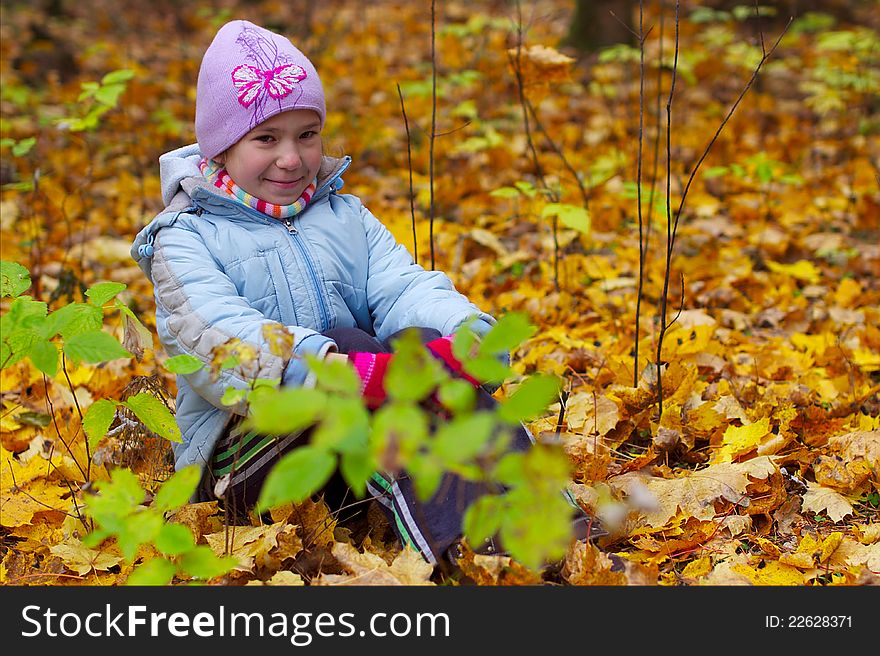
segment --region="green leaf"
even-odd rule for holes
[[[110,72],[103,76],[101,83],[103,85],[110,85],[125,82],[133,78],[135,74],[133,70],[127,69],[119,69]]]
[[[571,509],[560,492],[552,496],[536,496],[528,490],[518,490],[505,495],[507,506],[500,532],[501,541],[517,561],[533,569],[537,569],[549,561],[556,560],[564,556],[566,548],[572,536]]]
[[[439,399],[443,406],[454,413],[464,413],[473,410],[476,402],[476,390],[470,382],[460,379],[450,379],[442,384],[439,390]]]
[[[517,423],[530,420],[541,414],[558,397],[560,385],[559,379],[553,376],[541,375],[535,375],[526,379],[509,398],[505,400],[498,410],[498,415],[502,420],[512,423]]]
[[[21,296],[16,298],[9,307],[9,312],[0,315],[0,367],[7,367],[29,355],[33,345],[43,337],[47,308],[46,303],[35,301],[28,296]]]
[[[220,400],[223,405],[228,406],[232,406],[244,401],[248,398],[248,389],[240,389],[229,387],[224,392]]]
[[[102,331],[96,331],[74,335],[64,341],[63,351],[76,363],[83,361],[90,363],[104,362],[121,358],[129,358],[133,355],[123,347],[115,337]]]
[[[706,169],[702,174],[703,179],[710,179],[722,176],[728,173],[729,169],[725,166],[716,166]]]
[[[562,224],[570,228],[578,231],[584,234],[589,234],[591,229],[591,222],[589,213],[585,208],[574,205],[562,203],[549,203],[542,209],[542,217],[557,216]]]
[[[15,419],[20,423],[44,428],[50,424],[52,420],[51,416],[44,413],[26,411],[15,415]]]
[[[393,400],[418,402],[428,396],[444,378],[444,373],[438,361],[430,355],[422,343],[417,331],[408,329],[403,335],[394,341],[393,346],[395,354],[388,366],[384,382],[388,396]]]
[[[340,471],[345,481],[357,498],[363,498],[366,492],[366,484],[371,474],[376,471],[377,465],[369,450],[367,449],[356,449],[343,452],[340,457]]]
[[[115,416],[116,410],[116,403],[108,399],[101,399],[91,404],[87,409],[83,419],[83,427],[88,439],[89,446],[93,451],[98,442],[105,436]]]
[[[252,428],[261,433],[278,435],[303,429],[313,424],[324,411],[327,401],[327,394],[314,388],[294,387],[277,390],[264,390],[259,394],[252,397],[250,406],[251,414],[248,420],[248,428]]]
[[[195,578],[208,579],[225,574],[235,567],[238,563],[237,559],[231,556],[219,557],[206,545],[199,545],[181,556],[178,562],[180,568]]]
[[[94,285],[87,290],[85,294],[89,299],[90,303],[98,307],[100,307],[113,298],[127,287],[125,284],[116,282],[103,282]]]
[[[511,199],[520,197],[520,193],[517,189],[513,187],[506,186],[494,190],[489,193],[491,197]]]
[[[177,570],[176,565],[170,561],[163,558],[154,557],[145,563],[136,568],[126,580],[125,585],[130,586],[162,586],[170,584]]]
[[[163,483],[154,500],[153,507],[163,513],[180,507],[186,504],[194,493],[201,477],[201,469],[195,465],[190,465],[179,470],[170,478]]]
[[[427,439],[428,431],[428,420],[425,412],[413,405],[402,403],[392,403],[383,406],[374,413],[370,441],[371,448],[377,460],[383,462],[390,458],[394,459],[401,456],[405,459],[411,457]]]
[[[31,279],[28,270],[23,266],[15,262],[2,260],[0,263],[0,297],[9,296],[15,298],[25,291],[31,284]]]
[[[511,369],[493,356],[481,356],[470,360],[467,360],[463,363],[465,371],[479,381],[484,382],[502,381],[511,375]]]
[[[125,90],[125,86],[120,84],[112,84],[110,85],[102,86],[94,92],[94,98],[103,105],[109,108],[113,108],[117,106],[120,97]]]
[[[536,196],[537,190],[533,184],[529,182],[525,181],[518,181],[514,183],[515,188],[525,195],[530,198]]]
[[[352,366],[346,362],[334,359],[320,359],[309,354],[306,358],[309,367],[316,375],[318,388],[326,391],[350,396],[358,394],[360,389],[360,380]]]
[[[256,512],[261,513],[271,508],[287,502],[301,502],[320,490],[330,477],[336,467],[336,457],[328,451],[311,446],[303,446],[293,450],[281,458],[272,469],[266,479],[257,503]]]
[[[463,520],[463,531],[469,543],[473,545],[478,545],[497,534],[500,530],[505,509],[503,497],[495,495],[484,495],[471,504],[466,511]]]
[[[194,356],[186,354],[181,354],[170,358],[165,362],[165,367],[169,372],[177,374],[191,374],[202,369],[204,365],[201,360]]]
[[[447,465],[468,462],[482,452],[492,435],[495,424],[493,413],[480,412],[465,416],[456,418],[449,422],[442,425],[438,430],[432,445],[432,451]]]
[[[431,454],[417,456],[410,459],[407,464],[407,470],[412,479],[413,484],[417,497],[423,501],[429,500],[436,492],[442,482],[445,471],[442,463]]]
[[[369,434],[369,416],[361,398],[332,397],[328,399],[322,421],[313,434],[311,441],[315,446],[336,451],[345,451],[349,449],[361,449],[366,448]]]
[[[182,524],[168,523],[163,526],[156,537],[155,544],[156,548],[163,554],[171,556],[183,554],[191,550],[196,546],[194,538],[191,531],[187,526]]]
[[[140,545],[154,541],[164,526],[164,519],[156,513],[146,512],[138,512],[126,518],[119,529],[115,531],[120,550],[128,562],[132,562]]]
[[[535,334],[537,328],[529,322],[527,315],[519,312],[512,312],[502,316],[482,339],[479,348],[479,352],[490,355],[495,355],[512,351],[528,338]]]
[[[28,153],[32,149],[36,142],[36,137],[29,137],[16,142],[11,150],[14,157],[20,157]]]
[[[65,340],[84,333],[94,333],[101,330],[103,323],[103,313],[100,308],[89,304],[79,303],[69,303],[48,315],[44,330],[46,338],[51,338],[60,333]]]
[[[39,370],[52,378],[57,372],[59,351],[57,345],[46,340],[41,339],[37,339],[31,346],[29,354],[32,362]]]
[[[94,486],[99,490],[99,494],[89,497],[86,502],[88,514],[97,517],[128,514],[145,499],[145,494],[136,475],[130,469],[118,468],[111,471],[111,481],[97,481]]]
[[[128,407],[149,430],[172,442],[181,442],[182,440],[179,428],[170,410],[165,406],[163,402],[148,392],[142,392],[128,398],[122,405]]]

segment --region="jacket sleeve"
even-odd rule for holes
[[[336,346],[332,340],[313,330],[296,326],[286,327],[294,336],[294,356],[287,361],[271,352],[269,343],[263,335],[263,326],[277,324],[252,307],[221,268],[197,233],[184,227],[174,226],[159,230],[155,235],[151,271],[156,301],[156,323],[160,340],[170,356],[186,354],[196,357],[206,365],[198,372],[186,375],[187,381],[197,393],[218,408],[243,414],[245,410],[243,403],[233,407],[223,405],[220,399],[228,388],[246,389],[254,378],[279,379],[283,385],[307,385],[309,371],[303,356],[307,353],[322,355]],[[212,350],[235,337],[254,348],[257,356],[249,365],[221,371],[216,378],[211,371]]]
[[[388,229],[365,207],[361,206],[361,215],[367,239],[368,255],[367,299],[376,335],[382,341],[401,329],[417,326],[436,329],[444,335],[451,334],[468,319],[475,318],[472,329],[481,335],[486,333],[495,322],[494,318],[481,310],[455,289],[453,283],[445,273],[438,271],[428,271],[416,264],[404,246],[398,243]]]

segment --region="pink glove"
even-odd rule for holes
[[[392,357],[390,353],[353,352],[348,354],[349,359],[361,379],[361,394],[366,401],[368,409],[376,409],[383,404],[387,396],[384,384],[384,380],[387,369]]]
[[[465,372],[461,363],[454,355],[452,349],[453,335],[449,335],[431,341],[426,343],[425,346],[434,357],[442,361],[449,372],[456,376],[466,380],[476,387],[480,387],[480,382]]]

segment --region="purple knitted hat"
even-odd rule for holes
[[[225,24],[217,33],[202,59],[197,86],[195,129],[199,147],[205,157],[212,158],[223,152],[256,126],[275,115],[291,109],[312,109],[319,115],[322,128],[325,120],[325,100],[320,78],[310,60],[286,38],[247,21],[237,20]]]

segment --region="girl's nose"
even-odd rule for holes
[[[281,153],[276,161],[276,165],[280,168],[285,169],[295,169],[299,167],[302,161],[298,151],[294,148],[288,148],[282,153]]]

